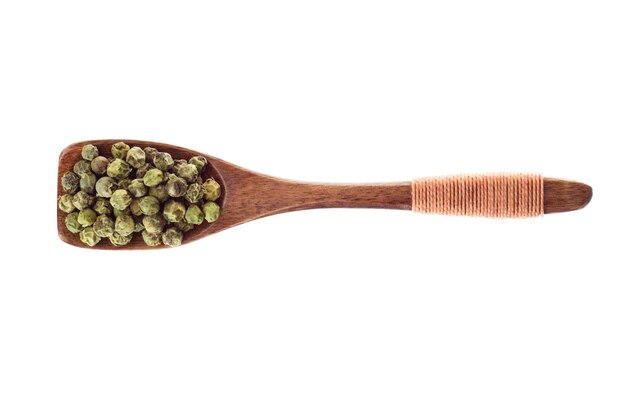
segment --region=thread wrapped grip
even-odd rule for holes
[[[420,213],[452,215],[490,217],[495,218],[519,218],[539,216],[544,215],[544,197],[543,176],[536,174],[485,174],[481,175],[464,175],[435,177],[412,180],[412,208],[414,212]]]

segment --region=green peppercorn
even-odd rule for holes
[[[123,142],[118,142],[114,144],[113,143],[111,150],[111,152],[114,158],[116,158],[124,160],[126,157],[129,149],[129,145],[128,145]]]
[[[119,187],[117,183],[113,178],[104,176],[98,179],[95,186],[97,195],[101,197],[110,198],[115,190],[116,191]]]
[[[71,212],[66,216],[65,220],[65,224],[68,230],[72,233],[78,233],[83,229],[82,225],[78,222],[78,212]]]
[[[174,175],[166,182],[166,190],[169,196],[174,197],[180,197],[184,196],[186,192],[188,187],[186,181],[183,179]]]
[[[154,168],[153,164],[147,163],[136,169],[135,177],[139,179],[144,177],[146,173],[150,170]]]
[[[188,164],[188,162],[184,159],[178,159],[174,160],[174,163],[170,170],[172,172],[176,174],[177,174],[179,169],[183,166]]]
[[[94,232],[101,237],[109,237],[114,233],[115,222],[109,217],[105,215],[99,215],[96,219],[93,225]]]
[[[73,198],[70,194],[65,194],[58,198],[58,206],[60,210],[66,213],[70,213],[75,210],[75,207],[72,202]]]
[[[191,164],[186,164],[181,167],[178,171],[178,176],[182,178],[189,183],[192,183],[196,181],[198,177],[198,171],[195,165]]]
[[[179,201],[173,200],[169,200],[165,205],[163,211],[163,215],[168,222],[177,222],[181,220],[184,216],[185,212],[185,205]]]
[[[163,173],[160,169],[156,168],[150,170],[144,175],[143,180],[145,185],[149,187],[153,187],[158,185],[162,182],[164,177]]]
[[[193,229],[194,227],[194,225],[189,223],[183,218],[182,220],[176,223],[175,222],[176,227],[184,233],[185,233]]]
[[[152,147],[144,147],[144,151],[146,159],[147,162],[152,163],[154,159],[154,158],[158,152],[157,149],[156,149]]]
[[[97,215],[95,211],[89,208],[87,208],[80,211],[78,215],[78,222],[82,225],[80,226],[87,227],[93,225],[97,217]]]
[[[77,209],[80,210],[90,207],[95,203],[95,198],[82,190],[78,192],[73,196],[72,202]]]
[[[95,194],[95,192],[96,176],[92,173],[86,173],[80,175],[80,189],[90,194]]]
[[[88,144],[83,146],[81,153],[82,158],[86,160],[91,161],[98,156],[99,153],[97,147],[91,144]]]
[[[93,207],[94,211],[99,214],[102,215],[108,215],[112,214],[113,210],[113,209],[108,199],[98,197]]]
[[[115,246],[117,247],[126,245],[132,241],[133,235],[123,236],[116,232],[112,232],[114,233],[109,237],[109,241]]]
[[[209,223],[215,222],[219,217],[220,215],[220,207],[214,202],[211,201],[204,204],[203,203],[202,209],[204,213],[205,217],[205,220]]]
[[[159,212],[160,206],[159,200],[152,196],[147,196],[139,199],[139,203],[141,210],[144,215],[153,215]]]
[[[169,199],[169,196],[167,192],[166,184],[162,183],[154,187],[149,188],[149,190],[148,195],[152,196],[156,198],[162,203],[163,203]]]
[[[139,204],[139,200],[135,199],[134,198],[129,207],[130,211],[131,214],[135,216],[139,216],[143,215],[143,213]]]
[[[166,245],[172,247],[176,247],[182,244],[183,237],[183,233],[175,227],[170,227],[163,233],[162,238],[162,242]]]
[[[132,213],[130,213],[130,209],[128,206],[127,208],[122,210],[115,208],[113,210],[113,216],[116,218],[122,215],[128,215]]]
[[[107,175],[115,179],[119,180],[127,178],[131,171],[131,167],[127,162],[122,159],[116,159],[112,162],[111,162],[107,168]]]
[[[162,242],[160,233],[150,233],[146,230],[145,230],[141,232],[144,242],[149,246],[159,246]]]
[[[174,165],[174,161],[172,157],[169,153],[165,152],[157,152],[153,159],[154,166],[162,171],[168,171]]]
[[[163,229],[167,223],[164,217],[159,213],[153,215],[147,215],[142,218],[142,223],[146,230],[150,233],[158,233],[158,234],[162,233]]]
[[[127,191],[122,189],[117,189],[112,195],[110,201],[111,205],[116,209],[120,210],[124,210],[129,207],[132,201],[132,197]]]
[[[208,163],[207,159],[205,157],[201,156],[195,156],[189,159],[189,163],[195,166],[196,166],[198,173],[202,173]]]
[[[79,187],[79,179],[78,175],[73,172],[65,172],[62,177],[61,183],[63,191],[69,194],[75,194]]]
[[[146,195],[148,190],[144,183],[142,179],[133,179],[127,189],[130,194],[137,198],[142,197]]]
[[[81,174],[90,173],[91,171],[90,162],[85,160],[79,160],[81,161],[76,162],[73,168],[74,173],[78,175],[79,177]]]
[[[81,233],[79,235],[81,242],[82,242],[91,247],[96,246],[94,245],[98,244],[101,239],[95,232],[93,228],[94,227],[88,227],[79,232]]]
[[[135,223],[133,218],[129,215],[123,214],[116,218],[115,225],[115,232],[116,232],[123,236],[127,236],[133,233],[135,227]]]
[[[98,175],[103,175],[106,173],[109,163],[108,159],[106,157],[102,156],[97,156],[92,160],[90,165],[91,167],[92,172]]]
[[[146,156],[144,151],[139,147],[136,146],[131,148],[128,152],[126,156],[126,160],[131,166],[135,168],[139,168],[146,163]]]
[[[197,183],[192,183],[194,184],[189,185],[187,189],[187,191],[185,195],[185,199],[190,203],[194,203],[193,204],[197,203],[203,198],[204,192],[201,185]]]
[[[221,188],[218,182],[213,178],[208,178],[202,185],[204,193],[204,197],[206,200],[213,201],[217,200],[221,194]]]
[[[184,218],[186,222],[190,224],[197,225],[201,224],[204,220],[204,214],[202,210],[197,205],[193,204],[187,208]]]

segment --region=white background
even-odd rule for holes
[[[626,272],[624,264],[625,203],[626,15],[622,1],[377,1],[151,2],[129,1],[4,1],[0,7],[0,137],[2,141],[2,276],[0,280],[0,416],[624,416],[626,412]],[[256,221],[172,251],[104,252],[69,247],[56,238],[55,205],[57,156],[68,143],[92,138],[131,138],[169,142],[205,152],[261,172],[294,179],[341,182],[406,180],[421,176],[474,172],[527,171],[588,182],[594,187],[595,199],[582,211],[529,220],[493,220],[419,216],[405,211],[323,210],[286,214]]]

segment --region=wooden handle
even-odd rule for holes
[[[215,231],[265,216],[299,210],[319,208],[372,208],[410,210],[414,208],[413,193],[413,182],[382,183],[378,184],[338,184],[304,183],[280,179],[240,168],[224,161],[216,159],[211,161],[224,178],[226,192],[223,203],[229,208],[223,212],[221,220],[212,227]],[[544,179],[542,184],[543,190],[543,212],[548,213],[574,210],[585,206],[591,198],[591,187],[578,183],[562,180]]]

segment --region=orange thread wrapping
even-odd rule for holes
[[[412,203],[413,211],[420,213],[508,218],[530,217],[543,215],[543,177],[535,174],[488,174],[486,175],[466,175],[426,178],[414,180],[412,184]]]

